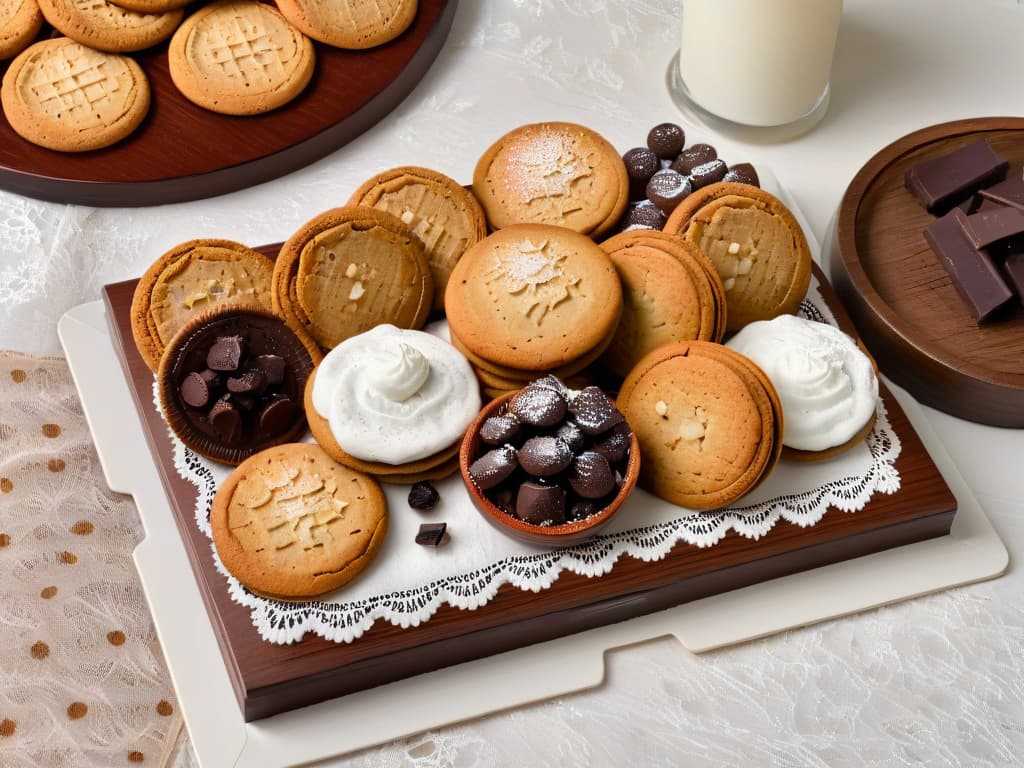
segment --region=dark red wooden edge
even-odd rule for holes
[[[680,545],[659,563],[647,563],[625,556],[610,574],[595,580],[564,572],[552,587],[537,596],[505,585],[487,606],[472,612],[444,606],[426,624],[405,630],[380,622],[353,644],[336,644],[311,635],[288,647],[263,643],[252,626],[248,610],[229,600],[223,577],[213,567],[209,541],[195,526],[193,512],[195,489],[177,475],[170,461],[170,445],[165,426],[151,403],[151,375],[134,348],[127,309],[135,281],[106,286],[103,292],[113,339],[162,478],[243,714],[249,721],[444,667],[660,610],[692,600],[880,550],[948,534],[956,511],[956,501],[891,394],[883,393],[892,424],[904,446],[897,464],[903,478],[903,489],[893,496],[877,495],[863,511],[851,515],[833,511],[808,530],[782,522],[756,543],[732,533],[714,547],[702,550]],[[835,302],[829,302],[847,328],[850,323]]]
[[[102,207],[138,207],[183,202],[219,196],[278,178],[306,166],[340,148],[374,126],[403,101],[425,75],[442,48],[452,25],[459,0],[446,0],[441,15],[409,62],[386,87],[368,102],[349,116],[304,140],[262,157],[201,174],[149,181],[117,182],[96,182],[48,177],[0,167],[0,187],[15,193],[46,201]]]

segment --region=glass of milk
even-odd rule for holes
[[[713,127],[763,129],[785,139],[811,129],[824,115],[828,108],[830,71],[842,10],[842,0],[682,0],[682,30],[680,50],[669,69],[669,86],[675,101],[685,111],[692,111]]]

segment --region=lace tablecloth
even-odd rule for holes
[[[1024,579],[1014,564],[1004,578],[696,657],[663,640],[610,655],[606,682],[593,691],[439,730],[332,762],[338,765],[493,766],[498,765],[1019,766],[1024,747]],[[622,149],[640,144],[652,124],[678,118],[664,87],[664,73],[679,40],[678,0],[654,0],[608,3],[591,0],[462,0],[450,39],[435,65],[412,95],[378,127],[333,155],[283,179],[208,201],[134,210],[100,210],[43,203],[0,192],[0,348],[59,355],[54,322],[69,306],[97,298],[101,284],[136,276],[161,252],[188,237],[228,237],[252,244],[282,240],[313,214],[345,201],[356,185],[382,168],[408,163],[435,167],[468,181],[477,156],[498,136],[522,122],[564,118],[591,125]],[[836,59],[831,111],[813,133],[785,145],[753,145],[711,136],[687,125],[691,139],[710,139],[728,162],[749,160],[769,166],[800,206],[820,239],[850,177],[882,145],[918,127],[961,117],[1024,112],[1017,74],[1024,69],[1024,13],[1013,0],[846,0]],[[930,420],[1017,561],[1024,553],[1024,474],[993,471],[988,450],[1024,456],[1020,434],[980,428],[928,411]],[[10,763],[11,746],[28,732],[25,717],[7,714],[11,676],[61,659],[56,651],[41,661],[30,655],[36,639],[7,642],[0,643],[0,766]],[[31,735],[47,745],[69,724],[69,705],[81,700],[90,714],[69,726],[77,729],[116,701],[93,703],[89,690],[118,691],[119,675],[113,666],[101,684],[86,676],[81,689],[50,701],[51,725]],[[134,750],[159,765],[161,736],[133,721],[133,729],[88,743],[110,765],[126,764]],[[178,712],[159,667],[146,666],[150,694],[137,693],[140,713],[169,733],[171,721],[150,714],[162,699]],[[48,551],[76,551],[75,518],[61,521]],[[126,548],[134,522],[128,503],[114,499]],[[3,631],[30,626],[28,615],[5,616]],[[0,532],[11,514],[10,496],[0,493]],[[743,56],[729,47],[728,30],[722,30],[723,56]],[[195,764],[187,749],[177,757],[178,768]],[[97,647],[107,654],[116,650],[100,633]],[[46,500],[47,484],[31,489],[32,498]],[[25,492],[6,464],[0,473]],[[151,642],[132,618],[140,645]],[[0,561],[15,552],[0,548]]]

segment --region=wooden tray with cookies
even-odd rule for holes
[[[456,13],[457,0],[394,0],[376,5],[382,15],[352,13],[350,0],[323,3],[292,0],[274,6],[248,0],[190,3],[186,0],[16,0],[0,9],[0,74],[4,75],[0,116],[0,187],[20,194],[58,202],[105,206],[153,205],[213,197],[285,175],[332,152],[377,123],[412,91],[440,52]]]
[[[254,249],[225,241],[191,241],[163,255],[140,280],[106,286],[104,296],[113,339],[246,721],[834,562],[949,533],[957,502],[896,401],[886,389],[819,268],[796,218],[778,197],[757,187],[756,171],[707,160],[675,163],[685,152],[681,129],[658,125],[647,141],[657,163],[635,149],[622,156],[592,130],[564,122],[517,128],[484,153],[469,189],[430,169],[404,168],[383,172],[357,189],[346,206],[315,216],[286,242]],[[871,459],[855,470],[858,451]]]

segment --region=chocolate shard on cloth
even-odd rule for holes
[[[930,212],[940,215],[969,197],[982,187],[990,185],[1004,177],[1008,168],[1008,163],[998,155],[986,141],[978,140],[945,155],[918,163],[907,170],[904,180],[905,187]]]

